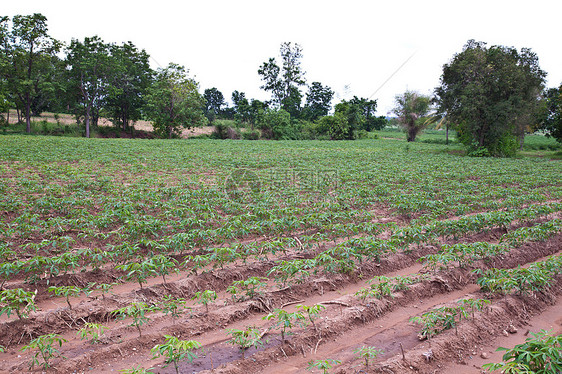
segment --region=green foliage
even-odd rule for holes
[[[461,53],[456,54],[449,64],[444,65],[440,86],[435,90],[440,112],[447,115],[449,121],[457,124],[460,141],[468,147],[470,153],[484,155],[481,148],[485,148],[491,156],[512,156],[517,146],[516,137],[522,143],[526,128],[534,124],[534,114],[538,109],[538,96],[542,90],[546,73],[539,68],[537,56],[529,49],[523,49],[519,52],[513,48],[501,46],[486,47],[486,43],[469,40]]]
[[[170,314],[172,317],[173,323],[175,323],[175,319],[179,317],[185,308],[186,300],[182,298],[175,298],[170,295],[165,295],[163,300],[158,303],[158,307],[165,315]]]
[[[327,374],[329,369],[330,369],[334,366],[339,364],[342,362],[339,360],[330,359],[326,359],[324,360],[318,360],[310,361],[308,364],[307,370],[311,371],[315,369],[321,369],[323,374]]]
[[[552,256],[543,261],[534,263],[527,268],[518,267],[513,269],[489,269],[485,271],[479,269],[473,270],[479,277],[476,282],[483,290],[495,293],[508,294],[514,290],[521,295],[538,292],[545,288],[549,288],[553,281],[555,276],[559,274],[562,269],[562,256]]]
[[[248,130],[250,131],[245,131],[241,133],[243,139],[248,140],[257,140],[259,139],[261,135],[260,131],[256,130]]]
[[[74,38],[67,50],[66,63],[67,67],[66,71],[69,78],[68,85],[70,91],[80,98],[78,102],[84,107],[79,109],[84,112],[84,119],[86,130],[86,137],[90,137],[90,126],[91,120],[96,126],[99,117],[100,111],[104,105],[107,92],[108,79],[112,69],[109,46],[98,37],[85,37],[83,43]]]
[[[171,363],[173,363],[177,374],[179,374],[179,362],[185,358],[191,363],[198,356],[193,351],[202,347],[201,343],[193,340],[180,340],[174,336],[164,335],[165,343],[155,345],[151,350],[154,359],[162,356],[166,357],[165,363],[168,364],[162,367],[165,367]]]
[[[96,285],[96,288],[102,292],[102,299],[106,300],[105,299],[105,294],[107,293],[111,293],[111,289],[115,286],[119,284],[115,282],[111,282],[113,283],[105,283]]]
[[[265,320],[273,320],[274,322],[273,329],[280,328],[281,330],[282,343],[286,342],[285,341],[285,335],[287,331],[295,327],[300,326],[304,326],[306,322],[306,318],[301,312],[296,312],[290,313],[282,309],[275,308],[272,312],[262,318]]]
[[[343,113],[337,112],[332,116],[327,116],[321,117],[318,121],[320,131],[327,133],[331,140],[352,140],[354,137],[354,130]]]
[[[266,109],[262,117],[257,121],[257,127],[261,130],[264,137],[276,140],[282,140],[299,139],[300,136],[300,132],[295,122],[291,120],[291,115],[286,111],[282,109]]]
[[[203,290],[205,291],[200,291],[196,292],[192,299],[196,301],[196,303],[201,304],[205,306],[206,313],[208,314],[209,310],[208,308],[208,304],[212,303],[217,299],[217,295],[215,291],[211,290]]]
[[[403,128],[407,135],[407,142],[414,142],[419,132],[435,121],[435,117],[428,117],[428,114],[431,108],[429,96],[422,95],[414,91],[407,91],[402,94],[395,96],[395,102],[396,106],[393,110],[394,114],[397,116],[398,122]]]
[[[135,262],[119,265],[114,268],[127,272],[126,273],[126,279],[129,280],[133,279],[137,281],[141,289],[143,288],[143,285],[149,277],[157,275],[156,265],[148,259],[139,263]]]
[[[393,297],[391,293],[398,291],[407,290],[409,285],[420,282],[426,278],[426,277],[422,275],[416,276],[405,276],[407,277],[398,276],[392,277],[378,276],[368,281],[370,286],[359,290],[355,295],[361,299],[364,300],[369,297],[373,297],[378,299],[382,299],[385,297]]]
[[[266,283],[264,282],[268,278],[260,277],[249,277],[247,280],[234,281],[232,285],[227,288],[227,292],[231,294],[234,301],[243,301],[247,299],[252,299],[257,296],[262,294],[262,289],[266,287]]]
[[[62,357],[56,347],[57,344],[60,348],[64,342],[68,341],[57,334],[47,334],[38,337],[30,341],[28,345],[22,347],[21,351],[35,350],[37,351],[30,362],[30,366],[31,370],[35,365],[42,365],[44,369],[51,367],[49,361],[53,358],[58,357]]]
[[[93,344],[100,342],[100,338],[104,333],[104,331],[108,328],[100,324],[94,323],[86,322],[84,326],[79,330],[77,334],[81,340],[90,339],[90,342]]]
[[[271,92],[273,100],[282,109],[295,118],[299,118],[300,106],[302,96],[298,88],[305,84],[304,72],[301,67],[302,49],[300,45],[295,43],[294,45],[290,42],[285,42],[280,45],[281,66],[278,65],[274,58],[271,58],[260,66],[258,73],[264,83],[260,88]]]
[[[359,98],[355,95],[350,101],[343,100],[335,106],[335,113],[341,113],[345,118],[349,127],[349,131],[353,132],[363,130],[367,132],[382,129],[386,124],[386,120],[383,121],[384,117],[376,117],[376,110],[377,102],[375,101],[364,98]],[[353,136],[345,138],[348,139],[353,139]]]
[[[179,271],[178,265],[179,265],[178,261],[168,256],[161,254],[153,256],[149,259],[147,261],[149,265],[153,269],[155,273],[162,276],[165,285],[166,284],[166,280],[165,276],[171,273],[178,273]]]
[[[198,92],[198,83],[193,79],[187,76],[188,73],[184,67],[176,64],[170,64],[165,68],[159,68],[156,74],[155,80],[148,93],[147,98],[148,117],[153,123],[154,131],[158,136],[171,138],[179,135],[182,128],[186,128],[197,127],[205,125],[207,121],[201,109],[204,105],[204,99]]]
[[[210,123],[213,123],[216,118],[222,114],[222,109],[226,104],[224,100],[224,95],[216,88],[214,87],[209,89],[205,89],[203,96],[205,103],[205,115]]]
[[[448,329],[453,328],[457,331],[457,327],[463,317],[466,318],[469,316],[471,310],[473,318],[475,310],[482,310],[483,306],[490,303],[488,300],[480,299],[464,299],[466,300],[461,300],[454,306],[446,306],[434,309],[421,315],[410,318],[410,322],[415,322],[422,326],[419,336],[420,339],[429,339],[439,333]]]
[[[36,310],[35,299],[36,293],[32,292],[27,292],[20,288],[8,289],[0,292],[0,303],[1,307],[0,311],[0,315],[5,314],[9,317],[14,311],[20,320],[27,318],[27,313]]]
[[[122,369],[118,372],[125,374],[154,374],[154,372],[150,369],[146,369],[138,365],[138,366],[130,368],[131,369]]]
[[[538,333],[531,333],[532,337],[526,339],[525,343],[517,345],[511,349],[500,347],[497,351],[506,351],[502,358],[503,363],[492,363],[483,365],[483,368],[489,371],[501,370],[502,373],[510,374],[523,373],[553,374],[562,372],[562,335],[554,336],[550,335],[547,331],[542,330]]]
[[[370,361],[375,360],[377,356],[383,354],[384,352],[383,350],[370,346],[363,346],[359,348],[358,348],[353,351],[357,356],[358,358],[366,360],[365,361],[365,366],[368,370]]]
[[[331,108],[331,103],[334,93],[329,86],[324,86],[319,82],[312,82],[306,95],[306,102],[303,111],[303,118],[312,121],[314,121],[322,117],[327,115]]]
[[[114,44],[110,44],[111,62],[111,74],[109,74],[110,84],[106,92],[107,93],[105,109],[108,113],[114,124],[122,126],[123,130],[128,130],[131,122],[141,119],[145,103],[151,101],[147,96],[147,92],[151,85],[153,73],[150,67],[149,60],[150,57],[145,50],[140,50],[130,41],[120,45]]]
[[[315,322],[318,317],[319,313],[326,307],[320,304],[316,304],[311,306],[307,306],[302,304],[298,304],[297,306],[297,310],[302,310],[302,311],[308,319],[315,329],[317,332],[318,330],[317,326]]]
[[[239,139],[241,135],[240,130],[237,126],[238,124],[231,120],[214,120],[214,130],[211,136],[215,139]]]
[[[238,346],[241,351],[243,360],[245,357],[245,352],[248,348],[253,347],[257,348],[263,345],[261,339],[261,335],[258,329],[253,327],[249,327],[245,330],[233,329],[226,329],[227,334],[231,336],[231,340],[228,341],[228,343],[233,345]]]
[[[92,291],[87,288],[80,288],[76,286],[60,286],[58,287],[52,286],[48,288],[48,292],[52,292],[57,296],[64,296],[69,307],[69,309],[72,309],[72,305],[70,304],[69,297],[77,297],[82,292],[88,294]]]
[[[12,27],[9,31],[6,16],[2,20],[2,43],[0,53],[5,61],[1,61],[0,71],[7,82],[7,87],[11,97],[22,111],[26,121],[26,132],[31,134],[31,118],[32,112],[41,112],[41,108],[36,105],[48,97],[53,97],[56,89],[54,79],[54,71],[59,58],[55,57],[60,50],[61,43],[48,35],[47,18],[38,12],[31,15],[15,15],[12,19]]]
[[[555,138],[560,143],[562,143],[562,84],[557,88],[552,88],[547,90],[544,95],[545,97],[544,106],[540,114],[540,127],[546,131],[548,136]]]
[[[132,318],[132,321],[130,325],[136,327],[140,337],[142,337],[141,326],[149,322],[150,318],[146,316],[147,313],[152,312],[159,309],[155,306],[149,306],[148,304],[141,302],[134,302],[127,306],[113,311],[110,313],[115,316],[119,319]]]

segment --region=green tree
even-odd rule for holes
[[[275,58],[271,58],[260,66],[258,73],[264,83],[260,88],[271,92],[273,101],[281,108],[289,112],[292,116],[297,117],[300,110],[302,95],[298,89],[306,83],[304,76],[305,74],[301,67],[302,49],[300,45],[289,42],[281,43],[280,50],[281,66],[278,65]]]
[[[147,117],[153,121],[153,126],[155,131],[159,136],[171,138],[177,136],[181,133],[181,128],[188,128],[206,125],[207,121],[202,110],[204,106],[204,100],[198,91],[198,83],[192,78],[187,77],[188,71],[182,66],[171,63],[165,68],[158,69],[155,80],[149,91],[147,99]]]
[[[69,85],[72,91],[75,91],[83,108],[86,131],[86,137],[90,137],[90,124],[96,125],[99,117],[99,113],[104,104],[108,86],[108,77],[110,73],[110,63],[109,46],[102,41],[98,36],[86,37],[83,42],[73,39],[67,50],[66,62],[69,79]]]
[[[149,62],[149,54],[144,50],[139,50],[132,42],[128,42],[121,45],[110,45],[110,51],[111,55],[110,66],[111,73],[110,78],[110,84],[107,91],[106,108],[114,123],[120,126],[125,130],[129,130],[130,122],[141,119],[142,111],[145,105],[145,98],[151,83],[153,72],[150,67]]]
[[[209,122],[213,122],[215,118],[219,117],[222,113],[222,109],[225,105],[224,95],[215,87],[209,89],[205,89],[203,96],[205,103],[205,115],[209,121]]]
[[[346,119],[347,123],[348,131],[345,138],[350,140],[354,138],[354,131],[361,130],[371,131],[375,129],[379,129],[379,125],[380,119],[375,115],[377,102],[372,100],[355,96],[350,101],[343,100],[335,106],[335,114],[340,113]]]
[[[254,129],[255,124],[259,123],[262,119],[265,112],[269,107],[269,103],[268,102],[264,102],[256,99],[252,99],[250,104],[249,115],[250,122],[252,130]]]
[[[377,117],[376,114],[377,103],[376,100],[371,100],[364,98],[359,98],[355,96],[350,101],[350,103],[358,108],[359,114],[363,117],[362,126],[358,128],[366,131],[381,130],[386,126],[387,122],[385,117],[381,116]]]
[[[298,139],[300,134],[297,124],[291,120],[291,115],[286,111],[282,109],[270,109],[265,110],[260,118],[258,118],[257,125],[262,131],[263,137],[277,140]]]
[[[306,95],[306,102],[303,111],[303,117],[308,120],[314,121],[323,116],[327,115],[331,108],[331,103],[334,93],[329,86],[324,86],[319,82],[314,82],[309,86],[309,90]]]
[[[431,107],[430,101],[430,97],[422,95],[414,91],[406,91],[406,92],[395,97],[395,101],[396,107],[392,110],[398,119],[398,123],[403,127],[406,132],[408,142],[413,142],[420,131],[421,131],[428,125],[433,122],[433,117],[427,117]]]
[[[354,138],[354,133],[353,129],[345,115],[341,111],[337,111],[333,116],[326,116],[322,117],[318,120],[319,128],[322,133],[327,133],[332,140],[350,140]]]
[[[517,135],[522,142],[521,133],[532,117],[528,115],[535,109],[543,86],[546,73],[539,68],[537,55],[525,47],[519,53],[515,48],[502,46],[486,47],[486,43],[469,40],[460,53],[454,55],[451,62],[444,65],[440,86],[434,90],[440,113],[447,115],[448,119],[458,127],[459,140],[471,149],[484,149],[490,154],[496,156],[509,156],[514,154],[518,146]]]
[[[554,137],[557,141],[562,143],[562,83],[560,87],[548,89],[545,93],[544,107],[541,116],[541,120],[540,127],[547,131],[547,135]]]
[[[32,105],[40,96],[44,96],[50,91],[54,91],[53,73],[56,56],[60,49],[61,43],[49,36],[46,17],[38,13],[31,15],[17,15],[12,18],[12,31],[7,29],[7,18],[2,18],[1,27],[3,71],[9,89],[14,97],[16,105],[20,106],[25,114],[27,134],[31,132],[31,123]]]
[[[237,121],[242,122],[250,122],[251,118],[251,107],[249,102],[244,92],[240,92],[236,90],[234,90],[231,97],[234,105],[234,111],[235,113],[234,117]]]

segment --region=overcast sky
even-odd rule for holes
[[[475,39],[489,44],[531,48],[538,55],[541,68],[547,72],[548,87],[557,86],[562,82],[562,55],[558,0],[512,1],[374,1],[285,0],[276,2],[265,0],[134,1],[124,0],[73,1],[63,0],[27,0],[13,1],[1,0],[0,14],[7,15],[41,13],[47,17],[50,35],[67,43],[73,38],[98,35],[107,42],[131,41],[151,55],[154,68],[174,62],[185,66],[200,84],[201,92],[206,88],[217,87],[229,101],[233,90],[245,91],[248,98],[269,99],[269,94],[259,89],[261,82],[257,72],[259,66],[270,57],[278,57],[280,43],[287,41],[298,43],[303,47],[303,65],[308,83],[318,81],[331,87],[336,93],[336,101],[356,95],[378,100],[378,114],[385,115],[393,108],[393,96],[408,89],[430,95],[438,84],[443,65],[462,49],[467,40]],[[398,69],[410,57],[408,63]]]

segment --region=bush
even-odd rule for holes
[[[458,135],[458,141],[467,146],[467,155],[474,157],[487,157],[491,156],[496,157],[511,157],[515,156],[517,151],[519,148],[519,143],[514,135],[507,133],[505,133],[497,138],[488,140],[485,144],[481,146],[474,140],[469,132],[465,131],[459,130]]]
[[[240,139],[241,135],[240,130],[234,126],[234,121],[228,120],[216,120],[214,123],[215,128],[211,136],[216,139]]]
[[[301,139],[310,140],[316,140],[314,139],[323,140],[329,140],[329,138],[326,130],[322,128],[320,124],[317,122],[304,121],[300,121]]]
[[[263,137],[278,140],[296,140],[301,138],[300,130],[301,124],[299,121],[292,121],[289,113],[282,109],[268,109],[264,112],[263,117],[258,119],[257,124],[262,131]]]
[[[490,153],[487,148],[483,147],[470,147],[467,152],[467,156],[472,157],[489,157],[491,156]]]
[[[519,148],[519,143],[516,138],[516,137],[510,134],[505,134],[495,142],[489,145],[488,148],[489,151],[492,156],[501,157],[511,157],[515,156],[517,151]]]
[[[260,134],[259,130],[248,130],[250,131],[246,131],[242,132],[242,138],[246,140],[257,140],[260,138]]]
[[[353,130],[346,118],[342,113],[336,113],[332,116],[325,116],[321,118],[318,123],[321,129],[327,132],[331,140],[352,140],[354,136]]]

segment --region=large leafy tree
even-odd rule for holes
[[[258,73],[264,83],[260,88],[271,92],[273,101],[280,107],[288,112],[295,117],[299,116],[302,96],[299,88],[306,83],[305,74],[301,67],[302,49],[300,45],[289,42],[281,43],[280,50],[281,63],[279,67],[275,58],[270,58],[259,67]]]
[[[26,121],[26,132],[31,133],[31,118],[33,106],[40,107],[44,98],[54,91],[54,65],[57,61],[56,54],[60,51],[61,43],[48,35],[47,21],[46,17],[38,13],[31,15],[17,15],[12,18],[12,28],[9,30],[7,17],[0,18],[0,36],[2,61],[0,67],[8,89],[12,96],[16,105],[23,110]]]
[[[431,107],[431,100],[429,96],[422,95],[414,91],[407,91],[402,94],[397,95],[395,98],[395,107],[393,110],[394,114],[397,116],[398,122],[404,129],[407,135],[407,142],[413,142],[420,131],[433,121],[433,117],[428,117]]]
[[[557,88],[551,88],[546,91],[544,97],[544,106],[541,117],[541,122],[540,126],[547,131],[547,135],[554,137],[557,141],[562,143],[562,84]]]
[[[323,116],[327,115],[331,108],[331,102],[335,93],[330,87],[324,86],[319,82],[314,82],[309,86],[309,90],[306,95],[306,101],[303,112],[306,119],[313,121]]]
[[[69,80],[69,87],[76,95],[83,108],[86,131],[86,137],[90,137],[90,122],[97,126],[97,121],[99,117],[99,113],[104,104],[105,99],[107,95],[108,81],[108,77],[110,73],[110,61],[109,46],[98,37],[86,37],[83,42],[73,39],[67,50],[67,56],[66,61]]]
[[[140,50],[135,47],[133,43],[129,42],[121,45],[110,45],[111,61],[111,72],[110,83],[108,90],[106,109],[114,122],[119,125],[125,130],[129,129],[130,121],[134,122],[140,119],[142,115],[142,110],[145,104],[144,98],[151,82],[153,72],[150,67],[149,62],[149,54],[144,50]]]
[[[485,149],[492,155],[512,155],[517,148],[517,137],[522,141],[525,127],[532,125],[533,116],[527,115],[536,109],[546,73],[539,68],[537,56],[529,49],[523,49],[519,52],[514,48],[502,46],[487,47],[486,43],[469,40],[460,53],[454,55],[450,63],[444,65],[440,85],[435,92],[440,112],[446,115],[450,121],[457,125],[461,142],[470,147]]]
[[[154,132],[162,137],[171,138],[180,134],[182,128],[188,128],[206,125],[207,121],[202,110],[204,107],[204,100],[198,91],[198,83],[192,78],[188,77],[188,71],[182,66],[171,63],[165,68],[158,69],[153,83],[147,95],[147,115],[149,119],[153,121]]]

